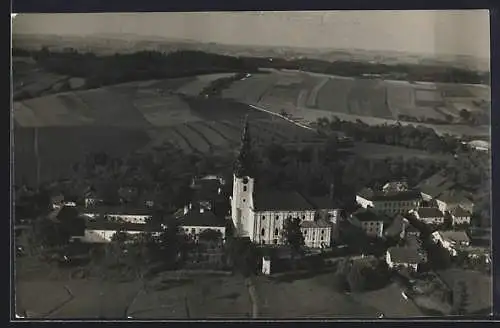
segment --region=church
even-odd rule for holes
[[[262,189],[256,185],[254,165],[248,121],[247,119],[244,125],[241,148],[235,163],[233,175],[233,189],[231,199],[231,216],[235,229],[235,234],[239,237],[249,237],[252,242],[260,244],[272,244],[277,245],[284,244],[283,231],[286,219],[299,218],[301,222],[301,228],[305,241],[305,246],[312,248],[320,248],[329,247],[336,234],[336,222],[339,210],[330,205],[325,207],[306,199],[298,191],[273,191]]]

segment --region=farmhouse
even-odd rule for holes
[[[226,233],[226,220],[222,218],[217,217],[212,212],[204,210],[205,209],[201,208],[197,211],[189,211],[183,216],[179,219],[179,224],[181,229],[185,234],[197,239],[200,233],[206,230],[212,230],[217,231],[221,234],[221,238],[225,241]]]
[[[370,208],[377,212],[388,214],[404,214],[413,209],[415,209],[419,207],[421,197],[419,192],[414,190],[392,191],[374,191],[368,188],[365,188],[356,194],[356,201],[362,208]]]
[[[349,220],[353,225],[361,228],[368,236],[375,237],[383,237],[384,223],[388,223],[388,218],[383,215],[379,213],[374,212],[370,210],[363,210],[363,209],[354,213],[350,216]]]
[[[410,213],[414,215],[417,219],[427,224],[443,224],[444,222],[444,214],[438,208],[428,207],[423,207],[416,210],[411,211]]]
[[[99,206],[97,207],[89,207],[82,209],[83,216],[84,216],[92,220],[99,218],[104,218],[110,220],[110,221],[125,222],[140,224],[145,224],[148,220],[152,218],[151,209],[145,208],[134,208],[123,206]]]
[[[423,261],[421,256],[415,248],[407,247],[392,247],[387,250],[386,255],[386,262],[389,268],[407,268],[417,272],[419,266]]]
[[[254,164],[251,154],[251,143],[248,125],[246,120],[242,138],[242,145],[234,167],[232,196],[230,197],[231,205],[231,217],[238,237],[248,237],[253,242],[260,244],[273,244],[278,245],[284,243],[283,232],[286,220],[297,218],[301,221],[302,230],[310,247],[330,246],[333,223],[319,219],[319,210],[299,193],[295,191],[289,191],[267,190],[255,184],[254,171]],[[325,210],[332,213],[334,208]]]
[[[468,236],[465,231],[437,231],[432,234],[432,240],[437,243],[439,243],[446,249],[454,256],[457,255],[457,248],[461,246],[469,246],[470,242],[470,238]]]
[[[453,225],[460,225],[465,224],[470,225],[471,215],[471,213],[467,211],[460,206],[458,206],[454,208],[449,212],[451,216]]]

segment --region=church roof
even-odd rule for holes
[[[249,176],[253,176],[254,170],[255,159],[253,157],[251,146],[251,140],[249,128],[248,118],[246,116],[242,134],[241,141],[241,147],[237,158],[234,164],[234,174],[238,177]]]
[[[294,211],[311,210],[316,209],[314,205],[309,203],[301,194],[295,191],[287,191],[275,190],[273,191],[259,191],[254,194],[254,207],[256,211]]]

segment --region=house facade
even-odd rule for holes
[[[457,206],[450,211],[450,214],[452,219],[452,223],[454,226],[459,225],[470,225],[471,219],[471,213],[459,206]]]
[[[219,232],[222,240],[224,242],[226,238],[226,226],[227,224],[225,219],[217,217],[213,212],[207,211],[201,208],[197,211],[193,210],[188,212],[183,216],[179,218],[179,222],[180,230],[185,234],[192,237],[196,241],[201,233],[207,230],[211,230]]]
[[[418,208],[421,200],[421,196],[420,192],[412,190],[394,191],[391,190],[387,191],[376,191],[366,188],[356,194],[356,202],[363,208],[369,208],[376,212],[383,213],[388,215],[405,214],[414,209]]]
[[[387,220],[387,218],[380,214],[369,210],[360,210],[350,215],[349,220],[353,225],[361,228],[365,232],[367,236],[374,237],[382,237],[384,230],[384,224]]]
[[[452,256],[457,256],[457,249],[461,247],[465,247],[470,245],[470,239],[465,231],[437,231],[432,234],[432,240],[436,243],[441,244],[444,248],[448,250]]]
[[[387,250],[385,258],[387,264],[389,268],[394,269],[406,268],[416,272],[419,266],[423,261],[421,256],[416,249],[409,247],[392,247]]]
[[[445,223],[444,222],[444,215],[442,211],[437,208],[429,207],[423,207],[416,210],[410,211],[410,214],[414,215],[417,219],[427,224],[433,224],[437,225]]]
[[[84,216],[90,219],[94,219],[103,218],[112,221],[124,222],[136,224],[146,224],[148,220],[152,218],[151,210],[146,208],[142,209],[121,207],[100,206],[98,207],[89,207],[82,209],[83,216]]]

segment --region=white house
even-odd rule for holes
[[[373,212],[369,210],[361,210],[354,213],[350,216],[349,220],[352,224],[361,228],[368,236],[375,237],[382,237],[384,229],[384,224],[387,220],[387,218],[380,214]]]
[[[449,212],[452,218],[452,221],[453,225],[460,225],[465,224],[470,225],[471,217],[471,213],[467,211],[460,206],[458,206],[454,208]]]
[[[437,243],[439,243],[446,249],[452,254],[450,255],[457,256],[457,248],[470,245],[470,239],[465,231],[437,231],[432,234],[432,240]]]
[[[421,256],[415,248],[409,247],[392,247],[387,250],[386,255],[386,262],[389,268],[407,268],[414,271],[418,271],[418,267],[423,261]]]
[[[489,152],[490,150],[490,143],[486,141],[482,140],[473,140],[468,143],[468,144],[470,148],[480,151]]]
[[[141,224],[145,224],[148,220],[152,218],[151,209],[145,208],[132,208],[120,206],[113,207],[111,206],[100,206],[96,207],[89,207],[82,209],[82,215],[90,219],[104,218],[111,221],[125,222],[132,223]]]
[[[271,273],[271,261],[270,257],[266,256],[265,255],[262,259],[262,273],[266,275],[270,275]]]
[[[84,242],[95,243],[107,243],[111,242],[114,235],[119,231],[121,231],[129,235],[135,235],[143,233],[150,233],[155,236],[158,236],[161,232],[161,228],[153,229],[149,229],[145,224],[123,223],[114,222],[103,220],[98,220],[94,221],[87,221],[83,238],[78,238]]]
[[[366,188],[357,193],[356,197],[356,201],[362,208],[369,208],[377,212],[391,215],[408,213],[408,211],[418,208],[421,200],[421,196],[420,192],[414,190],[392,191],[374,191],[368,188]]]
[[[414,215],[417,219],[427,224],[443,224],[444,222],[444,213],[437,208],[429,207],[422,207],[416,210],[410,211],[410,214]]]

